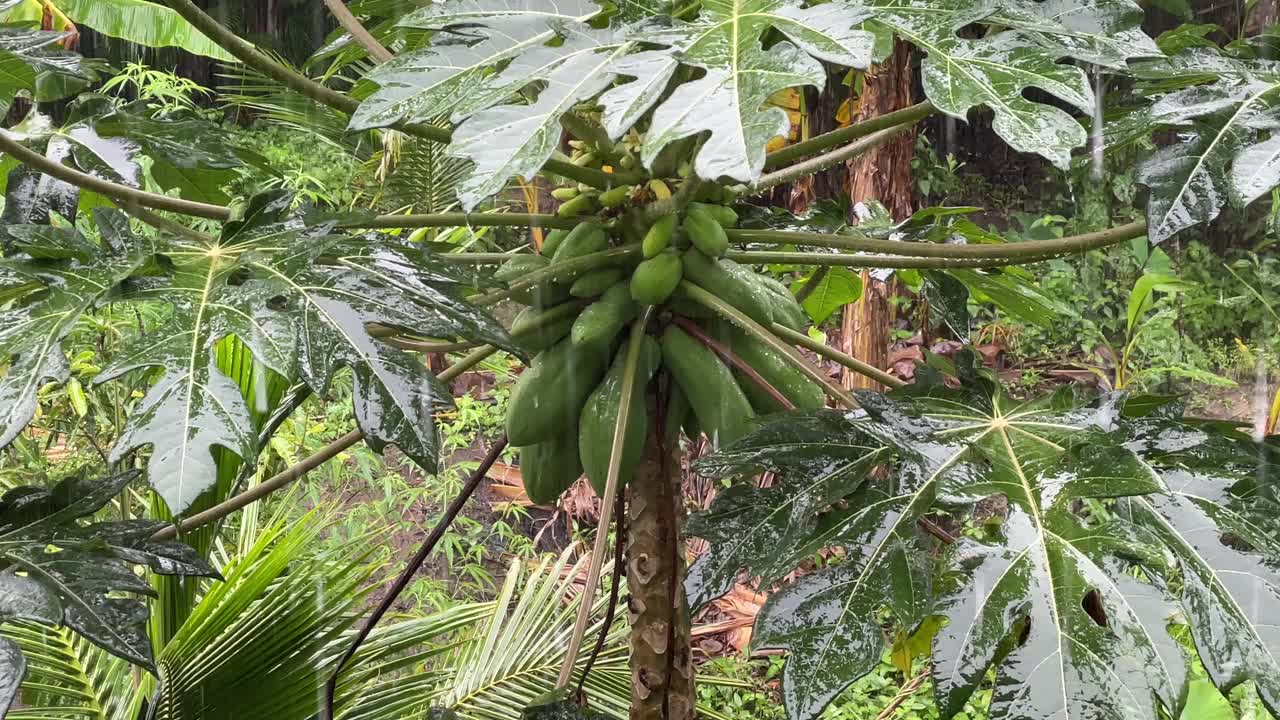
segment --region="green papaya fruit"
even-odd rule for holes
[[[547,233],[544,238],[542,247],[540,251],[541,255],[549,259],[553,257],[556,251],[570,231],[563,229],[554,229]]]
[[[494,271],[494,278],[506,284],[522,278],[528,274],[546,268],[550,263],[549,259],[541,255],[529,254],[513,255],[509,260]]]
[[[827,401],[823,389],[787,360],[782,354],[724,320],[707,323],[710,335],[753,368],[763,379],[776,389],[798,409],[814,409],[824,407]],[[779,412],[787,409],[765,390],[735,367],[733,372],[756,412],[760,414]]]
[[[614,434],[620,408],[626,364],[630,341],[624,343],[616,354],[611,368],[584,405],[579,426],[579,444],[582,467],[596,492],[602,495],[605,489]],[[661,361],[661,348],[652,337],[644,334],[639,354],[635,382],[627,419],[619,476],[619,490],[624,487],[641,458],[648,429],[644,390]]]
[[[560,284],[547,281],[512,293],[512,299],[522,304],[540,307],[547,307],[561,303],[569,297],[569,289]],[[546,268],[551,261],[541,255],[524,254],[517,255],[496,270],[494,274],[494,278],[509,284],[522,279],[528,274]]]
[[[688,205],[691,210],[695,209],[706,213],[716,221],[722,228],[726,229],[735,227],[738,221],[738,216],[736,212],[730,208],[724,205],[699,202],[693,202]]]
[[[523,348],[531,352],[536,353],[549,348],[567,335],[585,305],[583,301],[575,300],[547,308],[527,308],[517,315],[509,331],[514,340]]]
[[[609,348],[592,345],[576,345],[566,338],[538,355],[530,368],[521,374],[511,393],[506,419],[506,430],[509,441],[516,446],[532,445],[552,438],[575,424],[587,398],[604,374],[610,359]]]
[[[593,345],[597,347],[607,346],[616,337],[623,327],[636,317],[637,307],[631,296],[628,283],[620,282],[607,290],[598,300],[587,307],[575,320],[570,336],[573,343],[577,345]]]
[[[655,221],[643,238],[642,245],[642,251],[645,259],[652,259],[662,253],[670,244],[678,222],[678,217],[674,214],[670,214],[661,217]]]
[[[692,412],[687,399],[676,383],[672,382],[670,386],[666,403],[662,410],[664,414],[664,442],[670,444],[677,440],[685,420],[691,416]]]
[[[655,257],[641,262],[633,272],[630,285],[632,299],[641,304],[654,305],[664,303],[680,283],[683,273],[681,256],[674,252],[665,252]]]
[[[728,239],[723,229],[712,216],[704,211],[695,208],[689,210],[686,214],[682,226],[693,246],[709,257],[716,258],[722,257],[727,251],[729,246]]]
[[[580,298],[589,298],[601,295],[605,290],[621,281],[624,272],[618,268],[603,268],[590,271],[578,277],[571,286],[569,291],[572,296]]]
[[[557,210],[557,216],[567,218],[576,217],[593,212],[597,209],[597,196],[589,192],[584,192],[577,195],[561,204]]]
[[[547,440],[520,448],[520,469],[526,494],[533,503],[541,505],[554,503],[582,474],[582,470],[577,445],[577,434],[573,428],[563,428],[555,436]]]
[[[600,205],[606,208],[611,208],[622,204],[628,200],[633,189],[631,185],[624,185],[602,192],[599,196]]]
[[[730,371],[710,349],[675,325],[668,325],[662,336],[663,365],[667,368],[694,410],[698,423],[716,447],[722,447],[736,441],[752,428],[751,420],[755,415],[750,403]]]
[[[775,301],[772,306],[772,313],[774,321],[797,332],[805,332],[810,324],[810,319],[803,307],[786,285],[769,275],[757,273],[756,278],[765,290],[769,292]]]
[[[561,262],[606,249],[608,245],[608,239],[603,227],[594,222],[584,222],[575,227],[564,239],[557,249],[553,259],[557,263]]]
[[[773,321],[772,307],[777,300],[759,281],[755,273],[731,260],[725,259],[713,260],[696,249],[691,249],[684,254],[685,276],[700,287],[733,306],[767,328]]]

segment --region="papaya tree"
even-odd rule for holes
[[[141,375],[147,383],[104,461],[145,475],[168,527],[111,533],[132,543],[79,542],[99,525],[59,529],[101,505],[75,505],[52,522],[24,523],[23,490],[0,507],[0,537],[25,543],[4,550],[0,617],[66,624],[109,651],[145,664],[137,614],[32,613],[22,601],[33,592],[74,609],[132,585],[91,584],[88,562],[55,573],[32,570],[71,548],[167,572],[209,573],[167,541],[209,527],[358,442],[395,447],[430,473],[441,460],[433,416],[450,402],[447,381],[499,349],[529,362],[513,391],[504,436],[449,510],[454,514],[507,443],[517,448],[528,495],[551,503],[584,473],[603,499],[586,588],[598,586],[614,519],[628,594],[632,719],[686,720],[695,714],[690,614],[746,574],[772,586],[820,550],[836,549],[842,561],[781,586],[757,620],[756,645],[789,651],[782,692],[791,718],[815,718],[843,688],[872,670],[894,637],[929,646],[938,704],[950,716],[994,673],[993,718],[1117,718],[1177,716],[1187,697],[1189,663],[1169,627],[1186,626],[1210,679],[1222,690],[1250,680],[1269,709],[1280,710],[1280,639],[1267,619],[1280,610],[1280,554],[1273,512],[1275,448],[1224,424],[1189,420],[1167,400],[1116,396],[1015,399],[967,356],[911,385],[812,340],[809,313],[768,265],[896,269],[941,298],[983,297],[1036,322],[1055,310],[1009,268],[1126,242],[1156,242],[1213,219],[1226,202],[1255,203],[1280,185],[1276,126],[1280,73],[1251,46],[1162,48],[1141,31],[1142,9],[1127,0],[1079,2],[703,0],[674,7],[629,2],[474,0],[368,7],[365,20],[330,2],[347,34],[320,54],[350,93],[288,68],[230,32],[189,0],[165,5],[235,60],[358,133],[404,133],[468,164],[455,213],[377,215],[299,207],[287,193],[262,193],[232,207],[221,192],[230,171],[255,159],[224,142],[209,123],[81,93],[54,124],[37,105],[0,136],[7,167],[0,275],[1,444],[31,423],[40,386],[66,381],[76,319],[107,304],[163,306],[165,322],[131,342],[94,380],[101,385]],[[1081,121],[1103,116],[1086,68],[1144,89],[1102,139],[1111,146],[1142,141],[1162,129],[1179,136],[1140,167],[1148,218],[1080,236],[1010,243],[975,226],[964,208],[927,208],[872,229],[752,206],[754,195],[867,153],[936,113],[991,112],[994,131],[1013,148],[1066,168],[1090,135]],[[356,431],[245,493],[217,460],[229,454],[251,467],[292,402],[267,403],[218,360],[218,347],[233,337],[265,378],[323,397],[342,368],[353,374]],[[831,68],[869,69],[901,41],[918,50],[925,101],[769,152],[790,121],[770,100],[783,90],[825,85]],[[53,77],[92,82],[99,71],[58,47],[60,33],[32,29],[0,31],[0,101],[33,96]],[[714,449],[699,471],[738,481],[686,525],[678,455],[680,437],[705,437]],[[459,253],[390,230],[471,227],[531,229],[525,252]],[[591,714],[591,698],[581,695],[587,601],[553,687],[529,714]],[[1008,503],[995,531],[959,539],[930,519],[994,497]],[[554,213],[507,211],[507,188],[537,178],[551,186]],[[863,373],[894,391],[850,395],[799,348]],[[431,539],[332,671],[344,666],[431,549]],[[8,646],[0,706],[12,699],[23,664]],[[686,569],[685,535],[707,538],[712,550]],[[508,300],[527,306],[507,328],[489,310]],[[416,354],[460,355],[437,377]],[[767,470],[775,484],[760,490],[746,479]]]

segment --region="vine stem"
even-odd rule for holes
[[[308,98],[349,115],[353,115],[359,105],[358,101],[342,93],[333,90],[305,76],[272,59],[222,25],[189,0],[165,0],[168,7],[176,12],[238,60]],[[547,171],[604,190],[619,184],[633,184],[643,177],[637,173],[608,173],[575,165],[558,153],[543,165]],[[444,144],[450,143],[452,130],[426,124],[400,121],[390,126],[394,129],[428,140]]]
[[[369,52],[370,56],[381,63],[389,62],[393,56],[391,52],[375,39],[359,20],[346,6],[342,0],[324,0],[325,4],[339,24],[358,42]]]
[[[909,257],[967,259],[996,259],[1007,260],[1053,256],[1102,248],[1144,235],[1147,229],[1146,222],[1138,221],[1095,232],[1055,239],[996,244],[948,244],[902,241],[874,238],[863,235],[854,237],[824,233],[775,230],[754,230],[732,229],[725,231],[731,241],[742,243],[787,244],[823,247]]]
[[[569,644],[559,672],[556,688],[564,688],[569,684],[587,627],[608,544],[608,530],[619,489],[622,458],[631,406],[635,399],[639,361],[644,333],[654,311],[652,306],[648,306],[640,317],[632,326],[624,368],[618,408],[612,439],[604,493],[601,499],[601,509],[586,580]]]
[[[415,555],[405,567],[359,631],[346,651],[336,664],[325,686],[324,708],[321,717],[332,720],[337,682],[342,669],[354,656],[361,645],[413,578],[465,504],[478,487],[507,446],[508,441],[505,435],[492,445],[488,453],[471,475],[460,493],[453,500]]]
[[[793,182],[799,178],[818,173],[837,164],[859,156],[883,144],[889,140],[914,126],[914,121],[884,129],[861,138],[837,150],[832,151],[761,176],[750,188],[755,193],[761,192],[782,184]]]
[[[266,480],[208,509],[158,531],[150,539],[158,541],[175,539],[180,534],[211,524],[291,484],[325,462],[364,439],[365,435],[361,430],[355,430],[338,438],[313,454]],[[437,376],[441,382],[447,383],[498,350],[495,346],[485,345],[466,355]]]
[[[797,353],[795,349],[781,340],[766,328],[728,303],[689,281],[681,281],[680,286],[692,299],[728,320],[781,354],[791,364],[824,389],[826,393],[847,407],[856,407],[857,403],[851,395]]]
[[[798,158],[817,153],[848,142],[897,125],[911,125],[933,113],[935,109],[931,102],[926,101],[921,103],[825,133],[816,137],[782,148],[767,155],[764,167],[767,171],[780,167]]]
[[[907,383],[875,367],[817,341],[805,334],[793,330],[774,322],[769,329],[783,339],[806,348],[821,356],[874,380],[886,386],[895,388],[905,386]]]
[[[106,196],[142,206],[171,211],[187,215],[217,220],[230,220],[231,212],[228,207],[184,200],[147,192],[101,179],[75,170],[26,147],[11,137],[8,132],[0,130],[0,151],[13,156],[17,160],[46,174],[74,185],[94,191]]]

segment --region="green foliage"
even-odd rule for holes
[[[695,597],[716,597],[742,566],[771,583],[820,547],[839,546],[846,556],[839,565],[808,575],[774,594],[757,619],[754,645],[791,650],[782,696],[793,718],[815,717],[849,683],[874,669],[884,647],[878,609],[887,608],[905,631],[935,613],[949,620],[933,641],[935,695],[947,715],[959,711],[991,668],[1002,678],[992,699],[992,718],[1072,714],[1082,704],[1151,717],[1159,705],[1177,713],[1187,680],[1186,662],[1164,625],[1176,606],[1189,615],[1196,648],[1216,682],[1226,673],[1257,681],[1266,700],[1274,650],[1257,627],[1259,608],[1239,596],[1274,595],[1280,585],[1271,563],[1270,521],[1252,515],[1250,489],[1229,490],[1270,463],[1246,437],[1210,434],[1163,411],[1126,419],[1116,397],[1089,405],[1061,395],[1028,403],[1011,403],[997,386],[961,364],[962,390],[949,389],[937,379],[916,382],[893,399],[861,394],[865,417],[818,413],[791,415],[701,463],[713,476],[771,469],[779,478],[768,491],[739,485],[718,497],[709,514],[714,523],[692,525],[690,531],[720,546],[690,573]],[[1003,495],[1010,505],[998,536],[958,542],[948,549],[940,572],[927,563],[915,524],[935,503],[966,508],[992,495]],[[1241,540],[1238,546],[1189,539],[1206,524]],[[886,484],[866,470],[883,462],[888,452],[896,469]],[[1198,585],[1173,592],[1167,582],[1183,572],[1194,573]],[[762,545],[742,539],[775,536],[780,523],[795,539]],[[1087,611],[1094,602],[1108,621],[1100,626]],[[1249,670],[1227,670],[1233,657],[1244,658]],[[1120,498],[1115,513],[1106,509],[1107,498]]]

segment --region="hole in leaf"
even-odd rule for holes
[[[1097,625],[1104,628],[1108,625],[1108,621],[1105,608],[1102,602],[1101,597],[1097,590],[1090,590],[1082,599],[1082,608]]]

